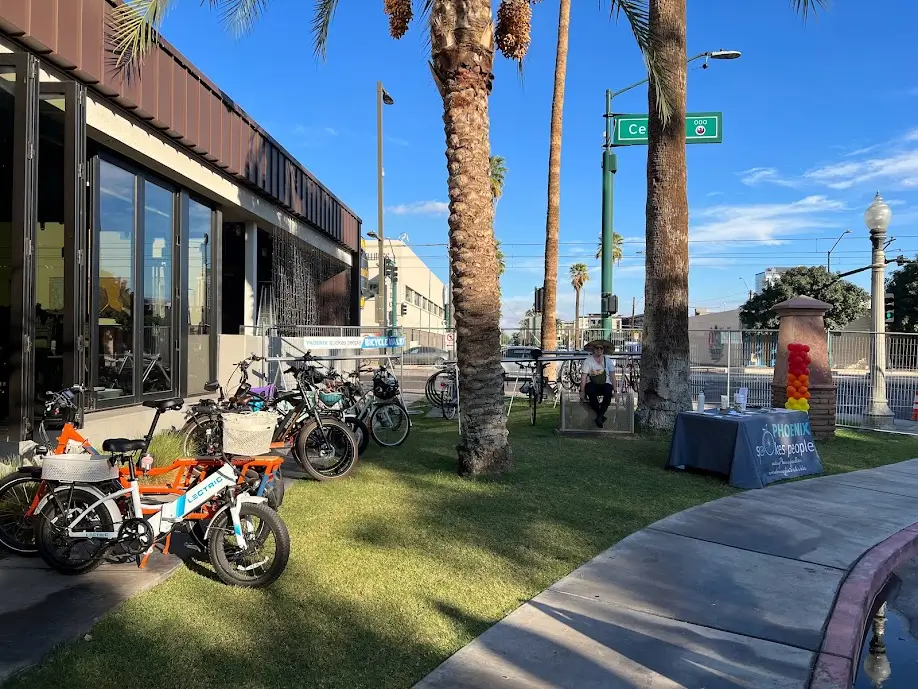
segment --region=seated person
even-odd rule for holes
[[[592,352],[581,364],[581,372],[580,397],[581,401],[588,399],[590,407],[596,414],[595,422],[598,427],[602,428],[606,418],[605,414],[611,403],[616,390],[615,364],[611,356],[605,356],[605,350],[612,351],[612,344],[603,340],[596,340],[587,344],[586,349]]]

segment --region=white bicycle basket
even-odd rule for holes
[[[256,412],[244,414],[223,414],[223,449],[226,454],[246,456],[255,456],[268,454],[271,448],[271,444],[277,421],[277,416],[272,412]]]
[[[42,462],[42,479],[67,483],[93,483],[107,481],[118,477],[118,468],[112,466],[107,458],[80,453],[76,454],[46,455]]]

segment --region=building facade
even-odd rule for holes
[[[398,271],[394,294],[391,280],[387,280],[386,297],[387,322],[403,328],[407,339],[406,346],[430,346],[444,348],[445,342],[447,287],[414,252],[409,245],[402,241],[385,239],[386,255],[394,259]],[[381,299],[379,285],[379,260],[376,241],[367,245],[366,254],[367,271],[369,278],[366,296],[361,315],[361,325],[373,328],[380,325],[377,316],[377,301]]]
[[[756,274],[755,279],[755,292],[760,293],[767,287],[780,280],[782,274],[791,268],[786,267],[770,267],[761,272]]]
[[[37,404],[45,391],[79,383],[94,391],[84,402],[102,420],[107,409],[135,409],[142,401],[197,394],[218,370],[221,336],[237,336],[260,321],[357,325],[360,311],[359,219],[223,92],[161,37],[138,74],[129,78],[113,69],[105,41],[106,20],[116,0],[18,0],[0,3],[0,324],[0,440],[13,443],[30,438]]]

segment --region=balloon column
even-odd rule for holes
[[[787,401],[784,408],[791,410],[808,411],[811,394],[808,389],[809,383],[809,365],[811,359],[808,353],[811,349],[808,345],[796,343],[790,343],[788,349]]]

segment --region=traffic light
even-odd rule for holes
[[[533,311],[536,313],[541,313],[543,309],[544,293],[544,288],[535,288],[534,297],[534,306]]]
[[[894,299],[894,294],[890,292],[885,292],[885,323],[893,323],[895,314]]]
[[[408,308],[407,304],[403,303],[401,304],[400,315],[402,316],[406,316],[408,312]]]

